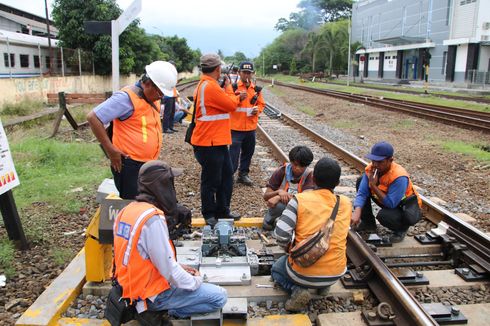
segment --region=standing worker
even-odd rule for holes
[[[265,103],[261,92],[261,88],[253,84],[251,79],[254,71],[252,62],[245,61],[240,63],[239,69],[239,74],[240,78],[237,84],[237,91],[246,94],[246,98],[240,102],[236,111],[231,113],[232,144],[230,148],[230,152],[234,173],[238,169],[238,175],[237,182],[252,186],[253,182],[248,175],[251,161],[255,149],[256,139],[256,133],[258,118],[264,109]]]
[[[165,93],[162,99],[162,103],[164,107],[163,114],[162,123],[163,133],[173,133],[178,131],[174,127],[174,118],[176,106],[176,100],[178,96],[177,88],[173,87],[172,91]],[[175,64],[173,61],[168,61],[170,62],[175,68]]]
[[[421,216],[420,208],[422,204],[406,170],[401,166],[393,161],[394,150],[392,145],[383,141],[375,144],[372,148],[370,154],[364,156],[372,162],[366,166],[365,172],[357,182],[357,193],[354,203],[354,211],[352,217],[352,224],[357,226],[356,231],[376,231],[376,222],[372,210],[371,203],[371,199],[381,208],[376,217],[382,225],[393,231],[390,241],[394,243],[399,242],[403,240],[410,225],[413,225]],[[418,217],[413,219],[407,218],[407,214],[413,214]]]
[[[157,159],[160,153],[162,142],[162,130],[160,118],[160,100],[164,93],[171,92],[177,81],[177,71],[172,64],[162,61],[155,61],[145,67],[145,72],[141,78],[135,85],[125,87],[120,91],[116,92],[108,99],[99,105],[86,116],[94,134],[100,143],[111,162],[111,169],[120,197],[124,199],[133,199],[137,194],[137,178],[140,167],[147,161]],[[112,140],[103,126],[113,122]]]
[[[231,143],[230,113],[236,109],[239,101],[245,95],[235,96],[229,80],[225,75],[224,90],[217,81],[221,75],[221,60],[218,54],[205,54],[199,59],[202,73],[200,81],[194,93],[195,109],[195,126],[191,140],[194,150],[194,155],[202,168],[201,175],[201,211],[206,223],[213,226],[221,218],[232,218],[237,220],[241,217],[230,212],[230,206],[233,184],[233,171],[228,147]]]

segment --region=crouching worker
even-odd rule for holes
[[[206,283],[202,283],[202,279],[197,270],[191,267],[177,263],[175,249],[170,239],[166,221],[163,211],[168,200],[176,202],[173,178],[181,174],[182,170],[170,168],[164,161],[151,161],[144,164],[139,171],[138,180],[138,187],[139,193],[136,200],[121,210],[114,224],[114,247],[115,277],[123,289],[122,297],[132,300],[138,313],[136,319],[143,325],[171,325],[165,318],[165,311],[174,316],[184,318],[196,313],[206,313],[214,311],[223,307],[227,300],[226,290],[218,286]]]
[[[307,289],[318,289],[320,294],[326,295],[329,289],[346,271],[346,241],[351,217],[352,207],[350,201],[347,197],[334,195],[334,189],[339,183],[341,168],[335,160],[326,157],[319,160],[315,166],[313,176],[317,189],[295,195],[289,202],[283,213],[279,218],[274,231],[274,235],[279,245],[287,249],[288,253],[277,260],[272,267],[271,273],[274,281],[291,294],[290,299],[286,301],[285,308],[290,311],[299,311],[306,308],[311,298],[311,294]],[[307,267],[301,266],[296,259],[292,258],[291,249],[324,227],[329,219],[334,222],[330,232],[325,232],[331,236],[326,238],[329,246],[326,252],[313,263]]]
[[[267,202],[268,210],[263,221],[263,230],[273,230],[275,226],[277,218],[281,215],[287,204],[294,194],[307,190],[315,189],[311,171],[308,167],[313,160],[313,154],[309,148],[305,146],[297,146],[289,151],[289,159],[290,163],[285,164],[273,173],[267,185],[263,198]]]

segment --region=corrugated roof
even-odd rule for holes
[[[21,16],[10,13],[4,11],[0,11],[0,16],[20,24],[25,25],[30,25],[33,29],[47,33],[47,27],[45,23],[44,24],[38,21]],[[54,34],[58,34],[58,32],[57,28],[52,25],[50,25],[50,32]]]
[[[13,43],[17,43],[37,46],[38,44],[45,47],[49,46],[48,42],[48,38],[30,35],[28,34],[18,33],[4,30],[0,30],[0,39],[4,40],[8,38],[9,42]],[[52,46],[57,46],[58,41],[54,39],[51,39]]]

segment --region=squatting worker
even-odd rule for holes
[[[218,54],[205,54],[200,59],[200,65],[202,73],[199,83],[194,94],[194,99],[196,108],[195,125],[191,140],[196,158],[202,168],[200,189],[201,195],[201,212],[207,224],[213,225],[221,218],[229,218],[238,219],[241,217],[230,212],[230,206],[233,184],[233,171],[228,147],[231,143],[230,113],[237,108],[241,95],[235,95],[228,78],[225,78],[224,90],[218,82],[221,74],[221,60]]]
[[[292,311],[298,311],[306,308],[311,298],[309,288],[318,289],[320,295],[326,295],[331,287],[346,271],[347,260],[346,255],[346,240],[349,228],[352,211],[352,206],[350,201],[347,197],[340,195],[338,210],[331,235],[327,252],[312,265],[305,268],[295,263],[288,255],[284,255],[275,262],[271,271],[272,278],[291,294],[291,298],[285,302],[285,309]],[[330,217],[337,202],[337,198],[334,193],[334,188],[339,184],[341,169],[338,163],[332,159],[325,157],[318,161],[314,168],[313,176],[317,189],[297,194],[289,202],[283,213],[279,218],[274,232],[274,236],[281,247],[290,248],[316,233]]]
[[[238,82],[236,91],[246,94],[246,98],[239,102],[237,110],[231,113],[231,122],[232,144],[230,147],[230,154],[234,173],[238,168],[238,175],[237,182],[250,186],[254,184],[248,175],[251,161],[255,149],[256,141],[256,133],[258,118],[264,109],[265,103],[261,92],[261,88],[257,88],[255,84],[251,81],[254,71],[253,63],[245,61],[240,63],[239,70],[240,78]]]
[[[306,146],[296,146],[289,151],[289,162],[274,171],[267,184],[263,199],[267,202],[268,210],[263,221],[263,229],[268,230],[273,230],[275,226],[277,218],[282,215],[282,213],[290,199],[297,193],[309,190],[314,189],[315,185],[313,181],[312,170],[307,168],[313,160],[314,156],[310,149]]]
[[[143,325],[160,325],[160,323],[154,323],[155,319],[162,318],[164,310],[168,310],[168,314],[181,318],[189,317],[191,314],[212,312],[223,307],[227,300],[226,290],[213,284],[203,283],[198,271],[191,267],[177,263],[175,247],[169,237],[166,218],[163,212],[165,206],[170,202],[176,202],[173,178],[181,174],[183,170],[171,168],[166,162],[154,160],[146,163],[140,168],[138,180],[139,191],[136,200],[121,210],[114,223],[114,247],[115,273],[117,280],[123,289],[123,298],[128,298],[136,301],[136,308],[138,312],[137,320]]]
[[[403,211],[400,205],[404,199],[414,194],[418,196],[418,203],[420,207],[422,203],[414,187],[406,170],[401,166],[393,161],[394,149],[390,143],[382,141],[375,144],[372,148],[370,154],[364,156],[372,162],[366,167],[365,172],[357,182],[357,193],[354,203],[354,210],[352,218],[352,224],[357,226],[356,231],[376,231],[376,222],[372,211],[371,202],[371,198],[381,209],[376,217],[382,225],[388,228],[394,232],[390,239],[391,242],[399,242],[403,240],[409,227],[403,220]]]
[[[120,91],[116,92],[108,99],[99,105],[86,116],[94,134],[100,143],[111,162],[111,169],[117,189],[122,199],[133,199],[137,194],[137,180],[139,168],[146,162],[157,159],[160,153],[162,142],[162,130],[160,118],[160,100],[164,93],[171,93],[177,81],[177,71],[172,64],[162,61],[155,61],[145,67],[145,72],[141,78],[135,85],[125,87]],[[112,140],[103,126],[113,122],[113,129]]]

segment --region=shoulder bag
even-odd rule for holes
[[[197,105],[200,91],[201,83],[198,86],[197,90],[196,99],[195,97],[193,112],[191,121],[186,131],[185,139],[184,139],[186,143],[191,144],[191,140],[194,128],[195,128],[195,117],[197,109]]]
[[[290,255],[294,263],[295,263],[303,267],[308,267],[312,265],[326,253],[329,247],[329,243],[333,229],[334,224],[338,211],[340,199],[338,195],[336,195],[337,200],[331,215],[319,231],[295,245],[290,251]]]

